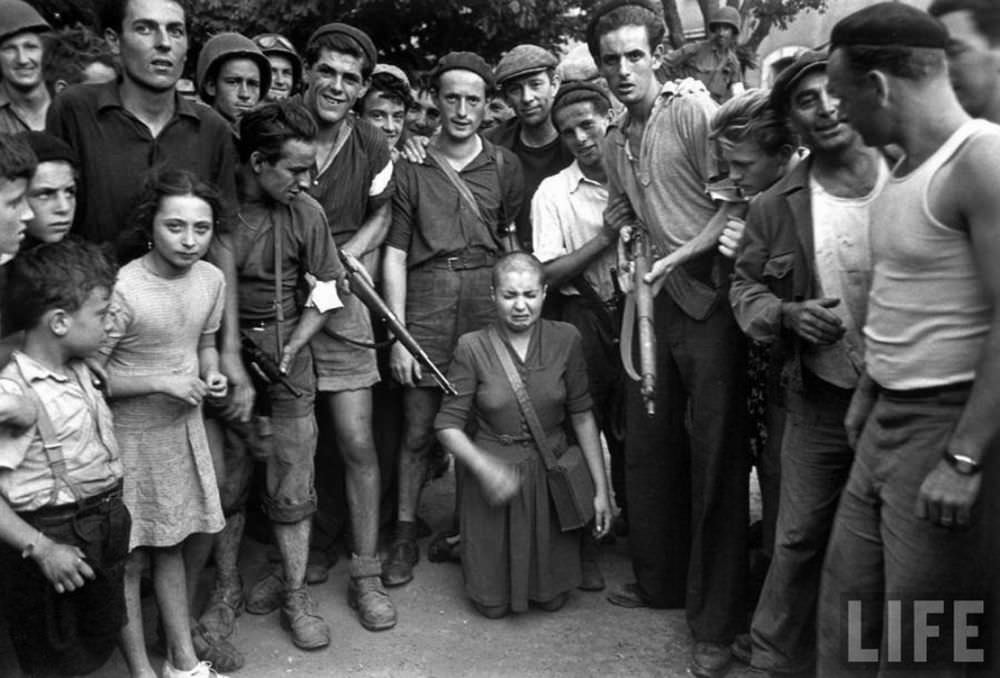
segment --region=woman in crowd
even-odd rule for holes
[[[493,271],[493,295],[497,318],[492,327],[464,335],[459,341],[449,376],[459,395],[445,399],[435,423],[440,442],[458,459],[462,476],[459,508],[463,549],[461,559],[467,592],[479,612],[491,619],[526,610],[530,602],[549,612],[563,607],[570,591],[580,583],[579,530],[562,532],[550,499],[545,464],[524,420],[508,376],[493,345],[496,335],[514,363],[546,435],[548,445],[558,455],[567,449],[567,423],[572,427],[596,487],[593,500],[597,538],[607,534],[612,518],[602,451],[588,391],[587,372],[579,334],[571,325],[539,319],[545,291],[542,266],[531,254],[513,253],[500,259]],[[472,439],[464,432],[474,412],[477,431]]]
[[[215,335],[221,322],[224,294],[223,273],[201,259],[210,245],[220,205],[216,191],[186,171],[169,171],[151,180],[133,217],[146,253],[121,268],[113,302],[114,323],[106,349],[115,429],[125,468],[124,500],[134,518],[125,581],[128,621],[122,633],[123,650],[133,678],[155,676],[145,650],[139,583],[143,562],[149,556],[166,643],[164,678],[206,678],[213,673],[206,662],[198,662],[192,643],[183,549],[206,550],[210,544],[207,534],[220,531],[224,524],[217,486],[202,418],[201,403],[207,397],[222,398],[227,390],[226,378],[219,372]]]

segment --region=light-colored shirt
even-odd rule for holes
[[[869,195],[856,198],[837,197],[828,193],[814,177],[810,177],[810,185],[817,288],[822,296],[840,299],[840,304],[830,309],[842,322],[846,334],[832,345],[808,346],[802,356],[804,365],[820,378],[841,388],[853,389],[863,369],[864,343],[861,331],[867,312],[867,301],[871,283],[870,212],[872,203],[881,191],[888,176],[887,164],[880,158],[876,183]]]
[[[940,168],[980,136],[1000,136],[1000,126],[979,119],[965,123],[928,159],[904,177],[892,176],[872,208],[873,280],[865,329],[867,370],[872,379],[887,389],[907,390],[936,387],[973,380],[990,327],[992,305],[979,271],[968,232],[942,223],[928,209],[928,188]]]
[[[18,369],[44,405],[65,460],[67,475],[84,497],[97,495],[114,487],[124,474],[115,436],[110,411],[102,395],[94,385],[90,371],[80,360],[67,365],[69,376],[55,372],[20,352],[15,352],[11,361],[0,372],[0,393],[25,395]],[[54,478],[37,425],[17,434],[7,427],[0,427],[0,494],[15,511],[37,510],[48,504],[54,484],[57,488],[56,505],[71,504],[77,500],[68,487]]]
[[[607,186],[584,175],[576,160],[570,166],[541,182],[532,200],[531,217],[533,228],[533,252],[543,264],[578,250],[600,233],[603,226],[603,213],[608,201]],[[617,265],[616,248],[610,247],[589,263],[583,273],[584,278],[604,301],[610,299],[614,293],[611,270]],[[575,295],[579,293],[572,285],[564,285],[560,291],[564,294]]]
[[[627,112],[609,131],[605,144],[604,153],[609,179],[609,198],[613,200],[624,192],[639,219],[649,228],[656,255],[663,256],[677,249],[700,233],[715,214],[716,206],[704,189],[708,181],[719,173],[713,143],[709,139],[710,120],[718,108],[702,83],[692,79],[665,83],[645,127],[640,149],[636,155],[630,147],[627,133],[629,118]]]

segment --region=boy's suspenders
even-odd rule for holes
[[[61,444],[58,440],[51,420],[44,405],[37,393],[24,376],[19,364],[14,360],[14,364],[23,387],[24,395],[30,399],[36,410],[37,415],[36,425],[50,469],[54,477],[49,499],[45,506],[53,506],[57,501],[60,481],[67,486],[77,504],[83,499],[78,487],[69,478]]]

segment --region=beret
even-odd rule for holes
[[[595,60],[599,59],[599,40],[596,34],[597,24],[602,17],[618,8],[630,6],[650,11],[658,17],[662,17],[662,8],[659,3],[654,0],[605,0],[596,5],[591,11],[586,30],[586,42]]]
[[[949,33],[940,21],[921,10],[906,4],[894,2],[880,2],[860,10],[840,20],[834,27],[831,34],[830,47],[831,51],[837,47],[857,45],[872,46],[893,46],[919,48],[946,49],[949,44]]]
[[[57,161],[64,161],[75,167],[79,167],[79,158],[73,148],[60,138],[44,132],[31,131],[22,134],[22,136],[33,151],[39,163]]]
[[[827,65],[827,56],[824,52],[814,51],[804,51],[796,57],[794,61],[780,72],[773,83],[770,95],[770,101],[772,108],[776,111],[783,113],[787,110],[788,100],[796,84],[806,75],[815,70],[825,70]]]
[[[410,80],[404,71],[395,65],[381,63],[376,65],[372,73],[374,75],[384,73],[397,79],[403,83],[409,89],[411,86]]]
[[[559,64],[555,56],[540,46],[529,44],[522,44],[516,46],[504,55],[494,71],[494,78],[497,85],[502,86],[505,81],[524,75],[547,69],[554,68]]]
[[[335,22],[326,24],[317,29],[308,39],[306,48],[307,52],[317,40],[323,37],[333,35],[341,35],[356,43],[368,60],[372,67],[377,63],[377,51],[371,39],[364,31],[344,23]]]
[[[430,75],[431,82],[436,82],[443,73],[450,70],[465,70],[470,71],[478,75],[485,81],[488,93],[494,86],[492,70],[487,62],[480,56],[474,53],[465,51],[449,52],[438,60]]]
[[[599,85],[595,83],[583,81],[575,81],[567,84],[561,85],[553,101],[552,108],[553,112],[565,106],[584,101],[592,100],[596,98],[603,99],[610,108],[611,100],[607,92]]]
[[[50,26],[34,7],[21,0],[0,0],[0,41],[4,40],[17,34],[25,32],[42,33],[51,30]]]

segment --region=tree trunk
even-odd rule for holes
[[[668,33],[667,38],[672,49],[678,49],[683,46],[685,42],[683,25],[680,16],[676,0],[661,0],[664,12],[664,17]]]
[[[698,4],[702,14],[705,32],[708,33],[708,25],[709,19],[714,9],[718,7],[718,0],[698,0]]]

